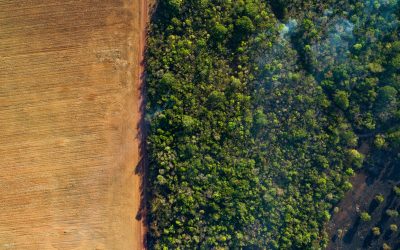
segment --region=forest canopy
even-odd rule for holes
[[[336,205],[351,187],[350,177],[367,164],[375,164],[384,153],[386,161],[398,161],[400,146],[400,77],[399,2],[394,0],[369,1],[333,0],[320,1],[310,0],[269,1],[263,0],[159,0],[151,23],[146,53],[147,119],[150,128],[148,137],[149,167],[149,248],[154,249],[306,249],[325,247],[328,240],[325,228]],[[372,153],[366,155],[357,149],[368,138],[372,139]]]

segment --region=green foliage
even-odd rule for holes
[[[396,186],[394,186],[393,189],[394,193],[398,196],[400,196],[400,187]]]
[[[348,178],[371,159],[370,154],[365,156],[355,149],[366,139],[371,138],[379,152],[391,157],[400,147],[400,131],[397,125],[400,120],[399,101],[399,64],[400,46],[396,14],[398,3],[394,1],[380,1],[378,5],[367,7],[355,1],[342,1],[340,5],[333,1],[301,0],[276,1],[252,0],[237,1],[179,0],[161,0],[150,29],[146,59],[147,117],[150,127],[148,137],[149,171],[149,249],[317,249],[326,247],[325,226],[345,192],[353,188]],[[371,221],[371,216],[366,212],[359,214],[362,221]],[[384,198],[377,195],[376,200],[381,203]]]
[[[392,59],[391,64],[394,68],[398,70],[399,68],[400,70],[400,53],[399,53]]]
[[[346,110],[349,106],[349,98],[348,93],[347,93],[344,91],[337,91],[334,96],[334,100],[335,102],[341,109]]]
[[[374,145],[379,149],[383,148],[385,145],[385,138],[381,135],[376,135],[374,142]]]
[[[399,214],[397,210],[389,209],[386,210],[386,215],[388,215],[390,217],[395,217],[393,218],[398,217]]]
[[[229,30],[223,25],[219,23],[217,23],[214,28],[213,31],[214,35],[217,40],[225,40],[223,39],[227,38],[227,35]]]
[[[379,236],[381,233],[380,228],[378,227],[373,227],[372,230],[373,235],[375,236]]]
[[[176,11],[179,10],[179,9],[181,6],[183,2],[183,0],[168,0],[166,1],[169,6],[174,10]]]
[[[250,35],[253,31],[254,33],[255,28],[254,24],[248,16],[242,16],[237,19],[235,25],[237,34],[235,35]]]
[[[262,109],[259,109],[255,111],[254,120],[254,125],[259,128],[260,127],[267,125],[268,125],[268,119],[267,115],[265,115]]]
[[[383,243],[382,248],[384,250],[391,250],[392,249],[387,243]]]
[[[383,66],[377,63],[369,63],[367,67],[368,67],[369,70],[373,73],[380,73],[384,71],[384,68],[382,67]]]
[[[362,46],[363,45],[358,43],[353,46],[355,50],[361,50]]]
[[[383,121],[386,121],[394,117],[398,105],[397,100],[398,91],[393,87],[391,86],[385,86],[380,88],[379,88],[376,101],[375,107],[377,116]]]
[[[360,219],[364,222],[367,222],[371,220],[371,216],[366,212],[362,212],[360,215]]]
[[[384,199],[384,196],[381,194],[379,194],[375,196],[375,200],[379,203],[383,203]]]
[[[254,44],[256,39],[252,35],[257,30],[261,31],[273,26],[265,4],[259,2],[231,2],[219,3],[208,1],[160,1],[156,19],[152,24],[148,45],[147,58],[147,110],[150,127],[148,142],[150,177],[151,186],[149,208],[150,235],[149,242],[151,249],[194,249],[198,247],[206,249],[248,246],[266,246],[272,244],[270,240],[266,241],[263,236],[268,232],[266,214],[269,210],[267,203],[262,197],[269,199],[272,184],[260,179],[260,169],[253,154],[255,148],[251,134],[252,127],[263,127],[269,122],[262,110],[254,117],[248,87],[253,77],[249,72],[249,44]]]
[[[359,152],[358,151],[354,149],[350,149],[348,152],[349,163],[353,165],[354,167],[359,168],[361,167],[364,160],[364,155]]]
[[[396,150],[400,149],[400,129],[398,130],[389,131],[387,135],[387,138],[394,150]]]

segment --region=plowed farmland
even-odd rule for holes
[[[140,216],[141,194],[141,175],[139,169],[141,157],[141,135],[140,131],[141,109],[140,78],[144,31],[147,9],[143,0],[66,1],[56,0],[1,0],[0,5],[0,249],[143,249],[144,227]]]

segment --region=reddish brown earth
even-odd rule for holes
[[[138,214],[141,206],[141,171],[137,171],[142,156],[140,127],[141,115],[141,64],[147,15],[147,4],[145,0],[50,0],[1,0],[0,5],[0,206],[0,249],[143,249],[145,228]]]

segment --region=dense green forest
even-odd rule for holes
[[[148,138],[149,168],[149,248],[154,249],[316,249],[327,246],[328,238],[325,228],[337,204],[352,187],[350,177],[367,165],[374,166],[383,161],[399,165],[400,135],[400,25],[399,1],[395,0],[363,1],[335,0],[159,0],[151,23],[146,58],[147,111],[146,118],[150,125]],[[366,142],[370,148],[369,152],[360,152],[359,146]]]

